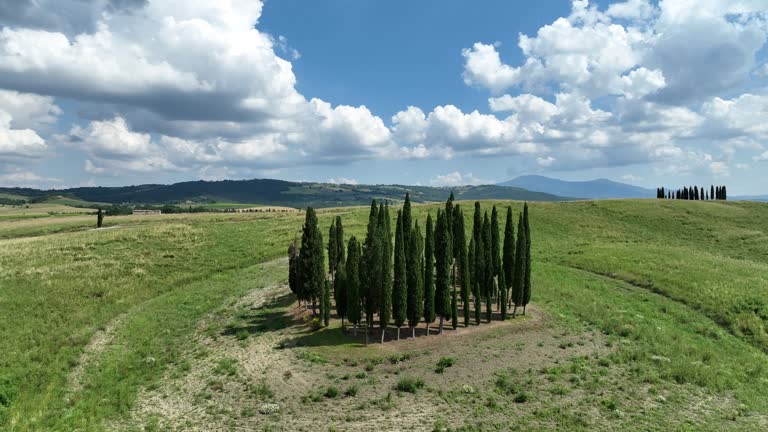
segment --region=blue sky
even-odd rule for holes
[[[604,177],[641,185],[728,184],[733,195],[766,193],[768,158],[768,110],[766,50],[768,0],[707,0],[551,1],[528,4],[506,1],[369,1],[337,0],[327,2],[231,0],[222,2],[158,0],[23,0],[0,5],[0,185],[50,187],[168,183],[182,180],[265,177],[314,181],[448,185],[488,183],[533,173],[574,180]]]

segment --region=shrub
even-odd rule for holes
[[[339,394],[339,389],[334,386],[329,386],[326,390],[324,394],[325,398],[336,398]]]
[[[230,358],[225,358],[220,360],[214,368],[213,371],[215,374],[222,375],[234,376],[237,372],[237,360]]]
[[[348,397],[353,397],[357,395],[358,391],[358,386],[354,384],[346,388],[344,392],[344,395]]]
[[[528,399],[528,395],[524,392],[520,392],[522,393],[517,394],[514,399],[513,399],[515,403],[525,403]]]
[[[418,389],[423,388],[425,384],[423,380],[419,378],[407,377],[401,377],[397,384],[397,390],[402,392],[415,393]]]

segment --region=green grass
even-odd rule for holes
[[[303,214],[245,214],[165,215],[161,217],[108,217],[104,223],[117,229],[91,231],[96,218],[76,216],[0,221],[0,301],[0,314],[7,324],[0,327],[0,429],[18,431],[47,430],[104,430],[107,420],[120,418],[133,406],[138,390],[157,382],[168,367],[185,362],[180,353],[199,320],[223,304],[255,288],[281,282],[287,278],[285,261],[270,261],[285,255],[288,243],[301,227]],[[533,241],[533,301],[548,312],[602,330],[616,349],[600,364],[624,366],[634,374],[625,378],[628,383],[661,382],[696,386],[715,396],[732,396],[753,412],[768,416],[768,308],[768,206],[757,202],[622,201],[534,203],[530,206]],[[118,315],[125,317],[115,334],[115,342],[87,367],[83,389],[72,396],[67,389],[67,377],[91,337]],[[318,346],[317,353],[302,354],[306,361],[359,348],[334,327],[306,335],[304,347]],[[368,208],[348,208],[319,212],[323,233],[336,213],[343,216],[346,236],[364,237]],[[518,382],[508,380],[496,385],[496,394],[510,393],[524,405],[542,396],[523,391]],[[436,212],[438,205],[413,207],[423,228],[427,211]],[[471,229],[472,203],[462,202],[467,228]],[[563,397],[561,388],[553,386],[550,396]],[[523,205],[514,201],[515,218]]]

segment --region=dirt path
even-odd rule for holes
[[[67,387],[70,395],[74,394],[82,390],[84,384],[83,380],[85,375],[85,371],[99,355],[107,349],[114,340],[115,331],[122,323],[127,315],[123,313],[112,320],[102,329],[96,331],[84,349],[78,360],[77,365],[73,368],[69,374]]]

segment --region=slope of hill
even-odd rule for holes
[[[94,219],[50,218],[25,222],[25,235],[36,234],[34,238],[0,240],[1,317],[13,317],[0,330],[3,347],[0,368],[0,430],[324,430],[341,425],[348,430],[460,430],[508,430],[511,423],[525,430],[762,430],[768,422],[768,309],[768,206],[759,203],[643,200],[531,203],[533,309],[503,326],[482,324],[458,334],[420,336],[415,340],[365,346],[338,325],[311,333],[291,297],[282,296],[287,277],[286,246],[303,224],[303,213],[191,214],[156,217],[107,217],[108,230],[93,230]],[[318,212],[321,231],[326,232],[336,214],[343,218],[346,237],[364,238],[369,209],[360,207]],[[413,215],[423,228],[427,212],[433,215],[444,204],[414,205]],[[425,388],[400,392],[399,381],[408,377],[424,379]],[[522,203],[482,202],[483,209],[511,205],[517,217]],[[19,222],[0,222],[0,237],[20,229]],[[462,203],[468,235],[472,229],[471,203]],[[454,363],[440,374],[434,367],[446,356]],[[260,413],[262,405],[278,405],[278,414]]]
[[[410,192],[414,202],[442,201],[452,190],[458,199],[468,200],[489,199],[501,199],[535,201],[560,201],[566,198],[545,193],[531,191],[520,188],[493,185],[446,187],[407,186],[401,185],[341,185],[318,183],[300,183],[268,179],[252,179],[254,180],[194,181],[165,185],[152,184],[120,187],[84,187],[50,191],[30,189],[0,188],[0,192],[37,199],[51,195],[65,196],[90,202],[113,203],[145,203],[150,204],[196,202],[215,202],[252,203],[296,207],[330,207],[368,204],[372,198],[382,198],[396,202],[401,201],[406,192]]]
[[[589,199],[624,198],[655,198],[655,191],[640,187],[604,179],[600,179],[588,181],[567,181],[536,175],[526,175],[498,184],[502,186],[512,186],[555,195]]]

